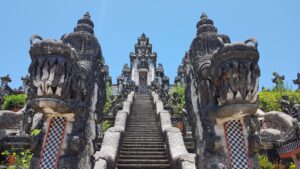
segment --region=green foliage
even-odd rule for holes
[[[20,151],[15,150],[17,149],[12,149],[10,150],[6,150],[1,153],[1,159],[5,159],[5,160],[0,162],[1,165],[6,167],[10,169],[29,169],[30,165],[31,157],[32,159],[32,154],[30,150],[31,149],[27,149]]]
[[[102,132],[105,132],[109,127],[110,129],[111,125],[109,121],[107,120],[105,120],[102,125]]]
[[[290,163],[290,164],[289,168],[292,169],[296,169],[296,167],[295,163]]]
[[[260,169],[273,169],[274,168],[274,164],[273,166],[272,161],[271,163],[266,155],[258,155],[260,154],[257,155],[259,160]]]
[[[106,85],[106,100],[103,110],[103,114],[108,114],[110,109],[111,109],[112,105],[112,103],[114,100],[110,98],[112,96],[112,92],[111,87],[109,82],[107,82]]]
[[[171,89],[169,95],[170,95],[170,99],[169,102],[172,106],[174,110],[175,114],[180,114],[181,116],[183,112],[182,111],[184,107],[185,103],[185,87],[182,85],[177,85],[172,88]],[[175,99],[174,96],[175,95],[177,94],[178,95],[178,99]]]
[[[111,87],[109,82],[106,82],[106,97],[109,98],[112,94],[112,92]]]
[[[19,94],[17,95],[9,95],[4,97],[4,102],[1,108],[3,110],[10,110],[16,107],[20,107],[25,105],[26,101],[26,95],[24,94]]]
[[[33,129],[30,134],[31,136],[35,136],[40,134],[41,130],[42,129]]]
[[[289,96],[289,102],[293,105],[296,103],[300,103],[300,92],[290,90],[285,87],[286,88],[275,88],[271,90],[267,90],[263,89],[259,94],[259,106],[262,110],[267,112],[270,111],[274,110],[275,111],[281,111],[280,101],[282,96],[285,95]]]

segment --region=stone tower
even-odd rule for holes
[[[164,75],[164,70],[162,64],[158,64],[158,66],[156,65],[157,57],[157,53],[152,51],[152,45],[149,41],[149,39],[143,32],[142,35],[138,38],[138,42],[135,45],[135,51],[130,53],[130,66],[127,64],[124,65],[121,76],[118,77],[118,83],[124,83],[126,84],[131,81],[132,82],[138,87],[138,91],[141,93],[146,93],[148,88],[155,79],[156,79],[162,83],[164,78],[165,79],[169,79]]]

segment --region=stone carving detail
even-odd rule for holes
[[[30,90],[28,98],[29,100],[28,104],[32,107],[34,111],[43,113],[43,124],[41,127],[42,131],[40,135],[35,136],[32,141],[32,149],[34,153],[31,164],[31,168],[38,168],[38,162],[41,157],[41,152],[43,144],[43,139],[47,134],[47,130],[48,122],[54,117],[63,117],[67,119],[64,138],[62,142],[62,147],[58,163],[57,164],[58,168],[75,169],[73,168],[84,169],[92,168],[93,164],[91,156],[95,153],[94,142],[97,136],[96,127],[96,123],[101,122],[101,114],[106,96],[105,92],[106,84],[105,84],[107,68],[104,64],[100,45],[93,33],[93,23],[90,19],[89,13],[86,13],[83,18],[79,20],[74,32],[63,35],[60,41],[48,39],[44,39],[38,35],[33,35],[31,39],[30,55],[32,61],[29,68],[30,78]]]
[[[298,85],[298,87],[297,91],[300,91],[300,73],[297,73],[297,79],[293,80],[293,83],[296,85]]]
[[[277,72],[273,72],[273,74],[271,74],[275,77],[272,79],[272,81],[275,85],[275,88],[283,88],[284,83],[283,85],[283,83],[285,79],[285,76],[283,75],[279,75]]]
[[[194,137],[196,144],[197,163],[199,168],[203,169],[222,168],[229,168],[230,164],[228,154],[229,153],[227,145],[230,140],[226,143],[224,133],[224,123],[231,121],[240,121],[243,130],[251,129],[248,133],[244,132],[244,137],[249,139],[244,141],[249,147],[245,153],[247,153],[247,157],[250,161],[251,168],[259,168],[251,147],[257,147],[259,140],[258,133],[259,129],[255,114],[257,109],[258,81],[260,74],[260,70],[258,65],[259,55],[257,48],[258,44],[256,40],[252,38],[240,43],[231,43],[230,38],[226,35],[218,34],[213,22],[206,14],[202,14],[201,19],[197,25],[197,36],[193,41],[189,52],[185,57],[183,63],[183,70],[185,77],[184,81],[186,86],[187,109],[190,114],[192,123],[194,128]]]

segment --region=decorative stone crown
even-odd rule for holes
[[[47,39],[43,40],[43,39],[41,36],[37,35],[33,35],[30,40],[31,46],[29,52],[32,60],[34,57],[50,55],[55,55],[69,57],[71,56],[72,51],[71,47],[67,45],[62,43],[61,41],[57,41],[52,39]]]
[[[88,32],[92,34],[94,34],[94,29],[93,31],[94,26],[93,22],[89,19],[91,18],[89,12],[86,12],[86,13],[83,17],[82,19],[78,20],[77,25],[74,29],[74,32],[84,31]]]

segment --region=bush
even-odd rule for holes
[[[172,88],[171,89],[169,95],[170,95],[170,99],[169,101],[173,108],[175,112],[175,114],[180,114],[181,116],[183,112],[181,111],[184,109],[185,103],[185,87],[182,85],[177,85]],[[178,95],[177,97],[179,98],[175,99],[174,96],[174,95]]]
[[[263,111],[268,112],[273,110],[276,111],[281,111],[281,107],[280,102],[282,96],[285,95],[289,96],[289,100],[292,106],[293,105],[296,103],[300,103],[300,92],[290,90],[286,89],[281,89],[279,90],[275,88],[271,90],[267,90],[263,89],[259,94],[259,106]]]
[[[105,132],[109,127],[110,129],[111,125],[109,121],[107,120],[105,120],[102,125],[102,132]]]
[[[290,163],[290,164],[289,168],[292,169],[296,169],[295,163]]]
[[[272,161],[271,163],[266,155],[257,155],[259,160],[260,169],[273,169],[274,168],[274,164],[273,166]]]
[[[107,82],[106,85],[106,100],[103,110],[103,114],[108,114],[112,106],[112,104],[114,100],[115,99],[111,99],[112,93],[111,87],[109,82]]]
[[[4,97],[4,102],[1,108],[3,110],[11,110],[15,108],[19,108],[25,105],[26,101],[26,95],[24,94],[19,94],[17,95],[9,95]]]
[[[2,159],[6,159],[3,161],[1,161],[0,165],[4,166],[11,169],[29,169],[30,165],[31,157],[32,159],[32,154],[30,150],[31,149],[26,149],[21,151],[14,149],[10,149],[12,150],[6,150],[2,152],[1,151],[1,155]]]

